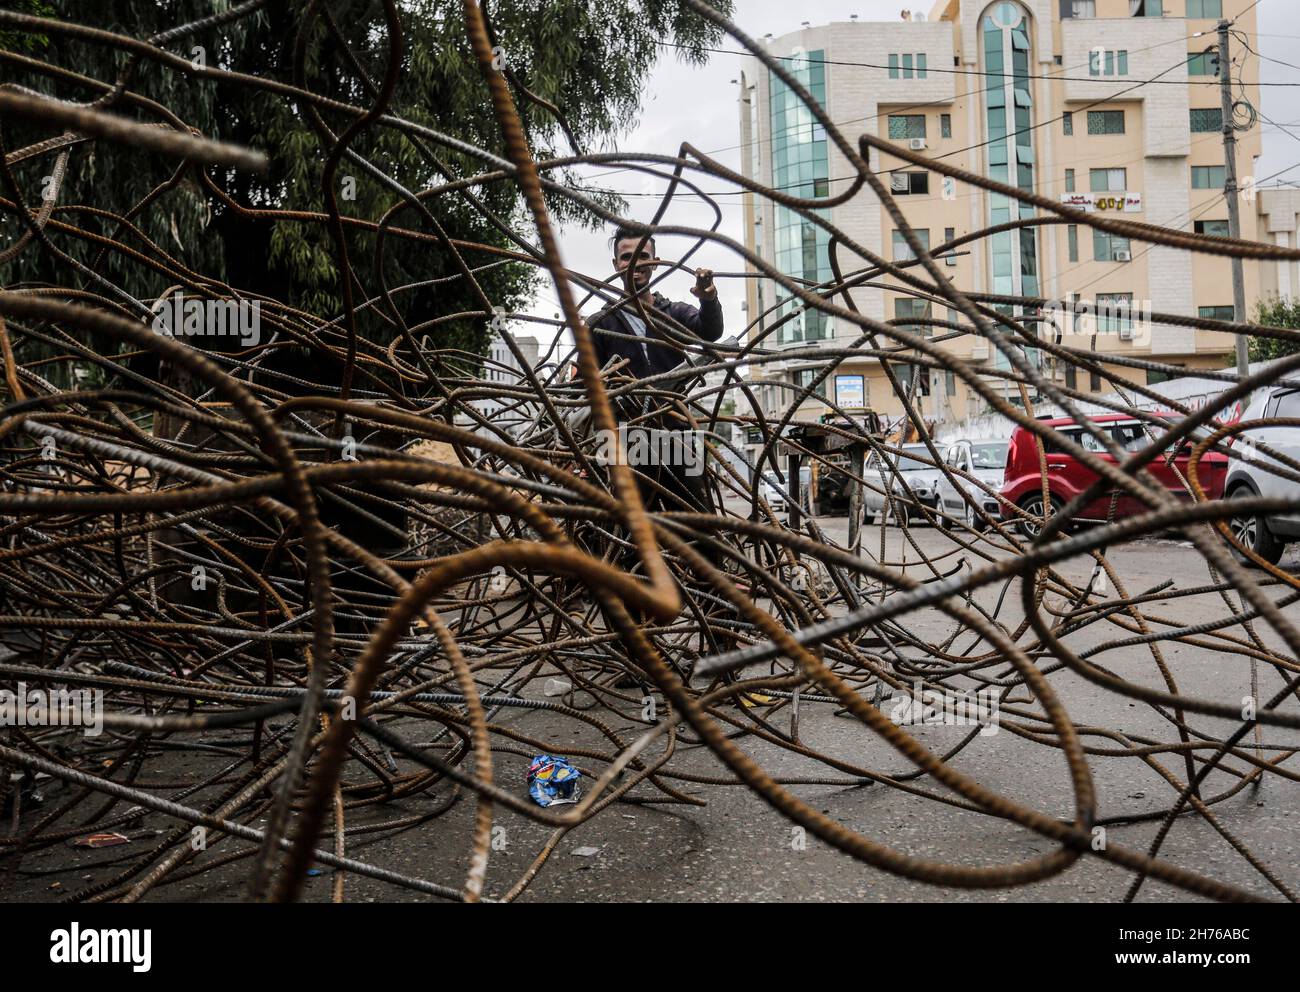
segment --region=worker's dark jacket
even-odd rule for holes
[[[629,305],[617,310],[604,309],[590,320],[599,365],[603,368],[615,356],[627,358],[630,362],[620,371],[640,379],[670,371],[682,364],[684,359],[682,352],[670,346],[652,342],[663,339],[653,326],[646,327],[647,337],[616,338],[598,333],[601,328],[630,335],[637,335],[626,316],[628,312],[640,317],[633,305]],[[681,468],[667,466],[651,474],[672,494],[666,501],[660,493],[647,490],[644,497],[649,508],[686,509],[709,513],[714,512],[710,487],[703,476],[686,476]],[[718,341],[723,334],[723,312],[717,296],[703,300],[699,309],[686,303],[670,301],[659,294],[653,294],[653,308],[706,341]],[[615,413],[620,421],[639,420],[642,425],[654,425],[654,420],[645,420],[651,401],[627,397],[615,405]],[[655,383],[655,388],[673,392],[684,391],[691,374],[687,373]]]
[[[643,351],[641,338],[633,339],[616,338],[598,333],[593,335],[599,365],[603,367],[614,356],[631,359],[622,371],[639,379],[673,370],[683,361],[682,353],[672,347],[650,342],[662,338],[653,326],[647,328],[648,337]],[[723,312],[718,296],[703,301],[699,309],[686,303],[671,301],[656,293],[654,297],[654,308],[691,331],[703,340],[712,342],[721,339],[723,332]],[[604,309],[588,323],[593,330],[604,329],[630,335],[636,334],[626,314],[638,315],[635,306],[630,303],[617,310]]]

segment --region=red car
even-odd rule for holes
[[[1035,435],[1022,427],[1013,429],[1001,496],[1032,515],[1042,517],[1042,483]],[[1051,502],[1054,514],[1093,483],[1099,476],[1058,446],[1044,440]],[[1150,508],[1127,492],[1107,486],[1077,513],[1074,520],[1103,522],[1144,513]],[[1142,422],[1122,413],[1093,416],[1091,422],[1106,431],[1124,452],[1136,451],[1151,444],[1148,428],[1157,438],[1162,431],[1157,423],[1144,428]],[[1184,482],[1194,442],[1186,439],[1172,459],[1167,452],[1153,458],[1146,466],[1152,476],[1179,498],[1187,502],[1194,498]],[[1198,463],[1198,477],[1208,499],[1221,499],[1230,459],[1222,453],[1207,452]],[[1113,465],[1117,460],[1072,418],[1046,419],[1043,423]],[[1042,528],[1037,521],[1025,520],[985,496],[985,508],[1006,518],[1015,517],[1020,533],[1032,540]],[[1177,422],[1172,415],[1157,415],[1170,424]]]

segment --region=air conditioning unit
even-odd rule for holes
[[[977,361],[987,360],[989,352],[989,347],[987,341],[979,341],[972,344],[971,359]]]
[[[1118,262],[1130,262],[1132,259],[1131,251],[1127,250],[1118,250],[1113,253],[1114,260]]]
[[[914,151],[924,151],[927,147],[927,143],[925,138],[911,138],[909,141],[909,148]]]

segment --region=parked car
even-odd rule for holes
[[[996,491],[1002,484],[1008,459],[1009,443],[1005,441],[980,441],[960,440],[949,447],[945,456],[945,462],[952,470],[964,472]],[[937,485],[939,513],[949,524],[960,523],[972,529],[982,529],[982,521],[955,485],[940,473]],[[971,498],[992,515],[997,513],[997,501],[973,482],[959,476],[954,476],[961,489],[970,494]]]
[[[885,452],[874,452],[868,457],[863,477],[870,485],[863,489],[864,522],[871,523],[882,512],[888,513],[900,524],[910,519],[923,519],[923,514],[912,504],[921,503],[934,510],[937,501],[936,484],[942,474],[940,469],[917,459],[933,460],[925,444],[907,444],[900,446],[905,455],[896,455]],[[888,506],[885,491],[893,495],[892,509]]]
[[[1240,433],[1231,445],[1236,456],[1230,460],[1223,492],[1229,500],[1257,496],[1296,499],[1297,507],[1294,511],[1268,516],[1251,514],[1230,518],[1229,527],[1234,539],[1273,565],[1280,560],[1286,544],[1300,541],[1300,485],[1269,470],[1269,466],[1281,466],[1280,462],[1259,450],[1258,443],[1262,442],[1281,455],[1300,461],[1300,427],[1260,427]],[[1300,388],[1274,386],[1257,391],[1242,416],[1242,420],[1300,417]],[[1234,552],[1241,561],[1250,561],[1234,548]],[[1205,473],[1198,465],[1198,476]]]
[[[773,471],[768,470],[761,476],[760,494],[771,507],[774,513],[784,513],[787,509],[787,500],[785,495],[791,488]],[[811,478],[810,468],[803,466],[800,470],[800,506],[806,509],[808,504],[808,494]]]
[[[1042,480],[1035,435],[1020,426],[1012,432],[1001,497],[1039,519],[1043,514]],[[1055,444],[1044,441],[1049,493],[1053,514],[1058,511],[1097,480],[1097,474]],[[1103,522],[1146,512],[1150,507],[1127,492],[1107,486],[1085,505],[1072,520]],[[1145,448],[1163,429],[1157,424],[1148,425],[1126,414],[1105,414],[1091,418],[1091,422],[1106,431],[1122,450],[1130,452]],[[1176,452],[1153,458],[1146,467],[1157,481],[1182,500],[1190,501],[1193,495],[1185,484],[1188,461],[1196,440],[1183,441]],[[1198,476],[1208,499],[1218,499],[1223,495],[1229,457],[1217,452],[1207,452],[1198,465]],[[1099,440],[1070,418],[1059,418],[1042,421],[1104,461],[1116,464],[1116,459],[1104,449]],[[1022,519],[1007,510],[1001,514],[1008,518],[1016,516],[1018,529],[1026,538],[1034,539],[1043,527],[1038,520]],[[983,503],[988,510],[1002,512],[1002,505],[986,496]],[[1175,422],[1174,416],[1164,416],[1170,426]]]

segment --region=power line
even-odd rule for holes
[[[934,67],[927,66],[925,71],[943,74],[1003,79],[1014,78],[1055,81],[1097,82],[1098,76],[1068,76],[1054,73],[1021,75],[1004,72],[997,73],[984,70]],[[778,61],[839,66],[844,67],[889,70],[891,66],[873,63],[842,60],[815,59],[803,55],[798,57],[788,56],[772,56]],[[694,46],[660,40],[662,46],[754,58],[753,54],[747,51]],[[1185,84],[1182,80],[1162,81],[1160,85],[1217,85],[1216,81],[1188,79]],[[1292,88],[1300,86],[1300,82],[1253,82],[1246,85]],[[1175,39],[1161,44],[1170,44],[1191,39]]]
[[[881,117],[905,114],[910,111],[952,105],[955,100],[949,99],[937,99],[914,104],[899,106],[888,112],[847,119],[833,122],[836,127],[844,127],[852,124],[878,121]],[[703,153],[711,156],[728,151],[740,150],[754,144],[762,145],[769,144],[776,139],[775,133],[765,139],[754,138],[748,143],[741,143],[712,149]],[[1147,52],[1173,44],[1182,44],[1187,39],[1177,38],[1136,49],[1128,50],[1133,54]],[[631,171],[625,168],[593,174],[589,178],[594,180]],[[989,86],[982,89],[969,91],[963,95],[969,99],[984,95],[996,87]],[[805,123],[788,126],[780,134],[787,134],[809,125]],[[1115,99],[1137,87],[1131,87],[1111,96],[1108,100]],[[1180,63],[1176,63],[1152,79],[1157,79],[1177,67]],[[1089,65],[1091,62],[1082,62],[1069,67],[1071,70]],[[666,47],[685,47],[663,42]],[[1085,110],[1099,105],[1095,103],[1080,109]],[[1091,82],[1099,81],[1097,77],[1088,77]],[[1060,77],[1025,77],[1029,78],[1062,78]],[[1013,132],[1007,137],[1011,137],[1022,132]],[[984,74],[1001,77],[1005,74]],[[736,54],[750,54],[744,51]],[[1139,81],[1138,86],[1144,84]]]

